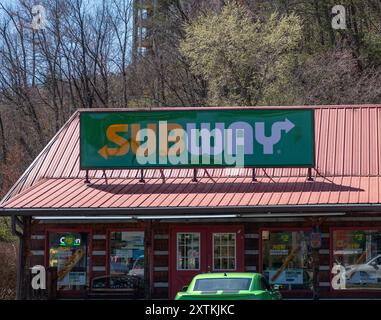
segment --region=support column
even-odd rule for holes
[[[22,237],[20,240],[20,254],[21,260],[19,264],[22,271],[20,272],[22,275],[20,281],[21,286],[20,295],[20,299],[24,300],[28,300],[32,298],[31,285],[31,272],[30,268],[31,248],[31,217],[24,216],[23,219],[23,224],[24,228]]]
[[[311,249],[312,259],[312,265],[313,277],[312,281],[313,299],[318,301],[320,297],[319,276],[320,256],[319,251],[320,247],[319,246],[315,246],[315,247]],[[316,218],[310,219],[310,221],[312,228],[312,232],[319,233],[321,233],[321,226],[322,224],[325,220],[325,218],[321,217],[320,218]]]
[[[151,279],[152,272],[153,268],[153,262],[151,258],[153,256],[152,231],[152,220],[149,220],[146,225],[145,230],[145,244],[144,263],[144,267],[145,289],[145,298],[147,299],[151,299],[152,295],[152,287],[153,279]]]
[[[320,295],[319,288],[319,263],[320,265],[319,256],[319,249],[312,249],[312,255],[313,263],[312,267],[313,273],[313,299],[315,300],[319,300]]]

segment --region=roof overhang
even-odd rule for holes
[[[256,216],[267,217],[275,217],[275,215],[279,215],[291,217],[300,216],[321,216],[329,214],[340,215],[353,212],[364,213],[381,213],[381,204],[353,204],[343,205],[328,205],[266,206],[230,206],[208,207],[173,207],[123,208],[27,208],[0,208],[0,215],[5,216],[52,216],[57,217],[88,216],[99,217],[116,216],[137,217],[154,219],[158,216],[167,216],[176,218],[182,215],[192,216],[196,217],[222,215],[226,217],[231,216],[243,218]]]
[[[290,218],[327,217],[334,217],[345,216],[346,213],[339,212],[337,213],[311,213],[297,214],[293,216],[285,213],[261,214],[247,214],[243,215],[237,214],[214,214],[206,215],[208,214],[200,215],[170,215],[140,216],[112,216],[114,215],[106,216],[34,216],[33,218],[36,220],[48,222],[66,222],[64,221],[73,222],[80,222],[84,221],[87,222],[91,221],[100,222],[112,222],[117,221],[136,222],[149,220],[162,221],[181,221],[185,220],[188,221],[192,220],[214,221],[218,220],[221,221],[232,220],[259,219],[266,218],[275,219]]]

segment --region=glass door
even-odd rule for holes
[[[172,231],[171,236],[171,242],[169,256],[170,254],[170,276],[169,293],[171,298],[174,298],[177,292],[182,290],[184,286],[188,285],[195,275],[206,271],[207,267],[207,251],[205,247],[206,243],[206,231],[202,228],[185,228],[183,229],[177,229]]]
[[[244,268],[243,243],[243,226],[219,226],[207,227],[203,226],[201,227],[181,227],[173,228],[171,233],[170,248],[170,267],[169,294],[170,298],[174,298],[177,292],[182,290],[184,286],[188,286],[195,275],[207,272],[233,272],[237,271],[242,272]]]

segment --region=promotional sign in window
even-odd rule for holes
[[[274,231],[264,230],[262,233],[262,269],[265,276],[271,284],[275,284],[279,285],[281,289],[289,290],[310,289],[312,282],[312,269],[310,265],[311,257],[310,237],[309,233],[302,231]]]
[[[293,284],[303,284],[303,269],[287,269],[287,270],[280,272],[278,276],[276,270],[270,270],[269,275],[269,279],[271,284],[286,284],[284,285]]]
[[[381,289],[381,232],[376,230],[335,230],[333,233],[333,266],[342,266],[341,271],[344,275],[338,275],[334,277],[332,285],[334,289]],[[340,283],[336,283],[337,280],[340,279]]]
[[[76,286],[81,286],[86,284],[86,272],[70,272],[68,277],[68,284],[70,284]]]
[[[88,284],[89,261],[88,252],[88,233],[55,232],[49,232],[49,267],[57,267],[57,277],[58,275],[57,288],[60,290],[75,290],[84,289]]]
[[[200,109],[194,110],[142,111],[80,112],[80,159],[81,169],[144,168],[167,167],[314,167],[314,114],[312,109],[255,109],[251,108],[239,109]]]

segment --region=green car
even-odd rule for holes
[[[232,272],[230,273],[207,273],[198,275],[193,278],[189,286],[183,288],[183,291],[177,293],[175,300],[281,300],[281,293],[275,287],[271,287],[264,276],[258,273],[242,273]]]

